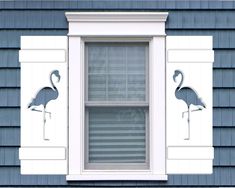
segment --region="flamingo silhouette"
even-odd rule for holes
[[[55,70],[51,72],[50,76],[50,80],[52,87],[45,87],[40,90],[39,91],[36,95],[36,97],[32,99],[31,103],[28,106],[29,109],[30,107],[32,111],[43,112],[43,138],[44,140],[48,140],[50,139],[46,138],[45,131],[46,118],[45,114],[48,112],[51,118],[51,113],[46,111],[47,104],[52,100],[54,100],[58,98],[59,93],[52,79],[53,75],[55,75],[56,76],[58,80],[57,82],[61,81],[60,80],[60,75],[58,70]],[[36,106],[41,106],[39,105],[43,105],[43,111],[35,109]]]
[[[176,77],[180,75],[181,75],[181,80],[179,84],[175,90],[175,95],[177,99],[182,100],[186,103],[187,107],[187,111],[183,112],[182,113],[182,117],[184,117],[184,113],[188,113],[188,120],[187,118],[188,126],[188,133],[187,138],[184,139],[186,140],[190,140],[190,118],[191,112],[199,111],[206,107],[205,103],[203,102],[201,98],[199,98],[197,92],[191,88],[189,87],[182,87],[183,82],[184,80],[184,76],[183,72],[179,70],[175,70],[173,77],[173,78],[176,83]],[[198,109],[192,110],[190,110],[190,107],[192,104],[198,107]]]

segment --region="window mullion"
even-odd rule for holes
[[[149,105],[149,103],[147,102],[115,102],[117,101],[113,102],[105,102],[101,101],[91,102],[86,101],[85,104],[86,107],[148,107]]]

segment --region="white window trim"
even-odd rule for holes
[[[151,12],[67,12],[66,16],[69,23],[69,108],[69,159],[68,164],[69,168],[67,178],[67,180],[167,180],[166,169],[166,111],[165,107],[166,105],[165,98],[166,94],[165,87],[166,83],[165,78],[166,67],[165,62],[165,22],[169,13]],[[84,170],[84,107],[84,43],[87,41],[149,41],[149,49],[150,53],[149,64],[149,90],[150,140],[150,144],[149,148],[150,152],[150,170]]]

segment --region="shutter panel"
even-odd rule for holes
[[[214,54],[212,48],[212,36],[168,36],[166,44],[167,64],[167,174],[208,174],[212,173],[214,151],[212,145],[212,65],[214,58]]]
[[[67,36],[21,36],[21,49],[19,53],[19,60],[21,63],[21,147],[19,151],[19,157],[21,161],[21,174],[67,174],[67,131],[68,123],[67,118],[68,110],[67,97],[68,93],[67,74],[68,65],[67,56]]]

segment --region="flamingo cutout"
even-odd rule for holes
[[[198,95],[196,91],[189,87],[182,87],[183,82],[184,80],[184,76],[183,72],[179,70],[175,70],[173,77],[173,78],[176,83],[176,77],[180,75],[181,75],[181,80],[179,84],[175,90],[175,95],[177,99],[182,100],[186,103],[187,107],[187,111],[183,112],[182,113],[182,118],[183,118],[185,113],[188,113],[188,117],[187,119],[188,125],[188,129],[187,138],[186,136],[185,140],[190,140],[190,118],[191,112],[200,111],[204,108],[206,108],[206,106],[202,99],[198,97]],[[192,104],[198,107],[198,109],[192,110],[190,110],[190,107]]]
[[[31,103],[28,105],[28,109],[29,108],[33,111],[39,112],[43,112],[43,139],[45,140],[49,140],[46,136],[45,126],[46,124],[46,113],[48,113],[50,116],[51,119],[51,112],[47,112],[46,110],[46,107],[49,101],[57,99],[59,94],[58,90],[55,85],[52,79],[53,75],[55,75],[56,76],[58,80],[56,81],[59,82],[60,80],[60,75],[58,70],[55,70],[51,72],[50,77],[50,82],[52,87],[45,87],[40,90],[39,91],[36,95],[36,97],[32,99]],[[43,105],[43,111],[35,109],[36,106],[41,106],[39,105]]]

